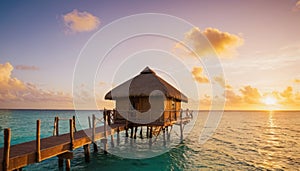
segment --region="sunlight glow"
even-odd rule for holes
[[[273,97],[272,96],[268,96],[266,97],[261,101],[265,104],[268,105],[268,106],[277,104],[277,100]]]

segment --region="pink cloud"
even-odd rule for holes
[[[81,12],[76,9],[73,10],[73,11],[64,15],[63,14],[63,19],[66,29],[67,32],[74,32],[72,33],[79,32],[86,32],[94,30],[100,25],[100,21],[99,18],[85,11]]]
[[[62,92],[55,92],[41,89],[35,86],[34,84],[26,83],[18,79],[19,78],[12,77],[12,72],[14,68],[10,63],[0,64],[0,108],[73,108],[72,100],[72,96],[70,94]]]
[[[15,69],[20,70],[39,70],[39,68],[35,66],[19,65],[15,66]]]

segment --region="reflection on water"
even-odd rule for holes
[[[270,111],[268,115],[268,126],[265,130],[265,135],[266,147],[262,148],[266,150],[260,150],[260,151],[264,158],[263,165],[267,167],[273,167],[271,166],[278,167],[276,163],[277,163],[276,159],[275,158],[276,151],[274,150],[270,150],[274,147],[279,145],[279,143],[276,138],[275,135],[277,135],[275,122],[273,118],[273,111]]]

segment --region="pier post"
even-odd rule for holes
[[[137,126],[135,126],[134,129],[134,139],[136,139],[137,130]]]
[[[114,131],[115,130],[111,129],[111,147],[114,147]]]
[[[151,150],[152,144],[152,133],[153,129],[151,125],[150,129],[149,138],[149,147]]]
[[[120,143],[120,135],[119,134],[120,130],[118,126],[117,131],[117,143],[118,147]]]
[[[70,159],[65,159],[66,169],[66,171],[70,171],[71,170],[71,166]]]
[[[125,137],[126,137],[130,136],[128,134],[128,127],[126,125],[125,132]]]
[[[182,109],[180,112],[180,143],[183,143],[183,128],[182,115]]]
[[[167,128],[164,127],[162,128],[163,132],[163,145],[166,146],[166,136],[165,133],[166,135],[166,130],[165,129]]]
[[[6,171],[9,169],[9,165],[10,149],[11,133],[11,132],[10,128],[6,128],[5,130],[4,128],[4,143],[3,158],[3,170]]]
[[[58,167],[61,168],[63,167],[63,158],[60,158],[59,156],[58,161]]]
[[[86,162],[90,162],[90,144],[87,144],[82,147],[84,147],[85,161]]]
[[[143,139],[143,127],[141,125],[140,130],[140,138]]]
[[[149,127],[147,125],[146,136],[148,139],[149,137]]]
[[[70,150],[73,150],[74,148],[74,120],[72,119],[69,120],[70,124]]]
[[[36,127],[37,127],[36,130],[36,162],[40,162],[41,160],[40,145],[40,120],[37,120]]]
[[[107,119],[108,119],[107,115],[108,111],[104,109],[103,113],[104,121],[104,139],[101,139],[101,141],[103,144],[104,154],[107,154]]]
[[[65,160],[66,170],[66,171],[70,171],[71,169],[71,165],[70,160],[74,158],[72,157],[74,157],[72,152],[68,151],[68,152],[63,153],[57,156],[59,160],[58,161],[59,168],[62,168],[63,166],[63,160]]]
[[[109,110],[106,111],[106,115],[107,117],[106,116],[107,120],[108,125],[111,125],[111,111]]]
[[[153,132],[153,127],[151,125],[150,130],[150,134],[149,138],[152,138]]]
[[[77,132],[76,125],[75,115],[74,117],[73,115],[73,123],[74,131]]]
[[[58,136],[59,134],[59,117],[56,116],[54,119],[54,127],[53,136]]]
[[[94,114],[92,116],[92,127],[93,125],[92,130],[92,136],[93,146],[94,152],[98,152],[98,148],[95,140],[96,126],[96,118]]]
[[[134,132],[133,128],[134,130],[133,126],[129,129],[131,129],[131,133],[130,138],[133,138],[133,130]]]
[[[172,129],[169,130],[167,126],[166,130],[167,134],[167,141],[170,141],[170,137],[171,131]]]
[[[88,118],[89,129],[90,128],[92,128],[91,124],[91,120],[89,115]]]

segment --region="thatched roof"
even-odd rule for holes
[[[140,74],[133,78],[116,87],[109,92],[105,95],[105,99],[114,100],[117,98],[124,97],[149,97],[150,93],[156,90],[158,90],[162,92],[167,98],[173,98],[179,101],[182,101],[187,102],[188,100],[186,96],[167,82],[158,76],[157,76],[155,72],[153,71],[148,67],[146,67]]]

